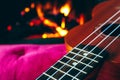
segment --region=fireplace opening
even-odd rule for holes
[[[20,7],[18,11],[19,13],[19,19],[14,21],[10,24],[1,29],[4,36],[0,39],[1,43],[12,43],[16,41],[26,40],[41,39],[53,39],[62,40],[63,42],[63,39],[67,34],[69,31],[70,30],[78,25],[83,25],[88,21],[91,19],[91,13],[93,8],[99,3],[103,1],[104,0],[95,0],[97,1],[88,0],[90,1],[86,0],[36,0],[34,1],[24,1],[24,3],[23,4],[21,0],[21,3],[25,6],[20,5],[20,1],[19,2],[19,7]]]

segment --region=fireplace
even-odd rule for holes
[[[10,24],[7,25],[5,29],[4,27],[5,34],[4,32],[5,36],[4,35],[3,39],[2,43],[12,43],[22,41],[22,44],[25,40],[25,43],[30,40],[34,40],[39,39],[43,41],[43,43],[46,39],[48,43],[50,39],[55,40],[55,42],[59,41],[59,40],[63,42],[63,38],[66,36],[70,29],[71,29],[77,26],[78,25],[82,26],[83,25],[88,21],[91,19],[91,14],[92,10],[96,4],[97,5],[100,2],[102,2],[102,0],[97,0],[93,2],[92,0],[86,1],[88,0],[34,0],[36,1],[32,1],[26,2],[26,5],[22,6],[19,11],[20,16],[19,19]]]

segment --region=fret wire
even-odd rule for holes
[[[65,64],[58,69],[60,70],[61,69],[66,65],[72,68],[72,67],[72,66],[59,60],[57,61],[61,63],[63,64]],[[82,73],[87,74],[87,72],[80,70],[76,68],[73,68],[74,69],[75,69],[82,72]],[[58,71],[55,72],[55,73],[50,76],[54,76]],[[67,74],[66,72],[64,75]],[[55,65],[51,66],[52,67]],[[49,79],[49,78],[48,77],[48,79]]]
[[[64,67],[64,63],[65,64],[68,66],[69,66],[71,65],[67,65],[67,64],[60,61],[61,60],[65,57],[64,56],[54,64],[53,63],[53,67],[56,63],[57,65],[57,62],[63,63],[63,67],[62,65],[60,69]],[[49,69],[44,72],[45,73],[51,68],[51,66]],[[53,74],[51,75],[53,75],[57,72],[59,71],[57,71]],[[71,60],[71,59],[70,58],[70,60]],[[84,73],[84,72],[83,71],[83,73]],[[49,79],[49,78],[48,77],[48,79]]]
[[[80,61],[84,58],[85,57],[83,57]],[[96,55],[96,57],[97,57],[97,56]],[[74,67],[74,66],[73,65],[73,67]],[[86,67],[86,66],[85,65],[85,67]],[[69,71],[70,71],[70,70],[69,69]]]
[[[85,56],[81,55],[82,57],[79,62],[81,62],[82,60],[85,59],[86,55]],[[72,68],[75,68],[75,66],[72,66],[72,68],[68,70],[68,72],[65,72],[67,73],[72,70]],[[75,55],[74,57],[70,58],[71,59],[75,58],[78,54]],[[90,59],[91,61],[95,61],[93,59]],[[83,69],[81,70],[80,71],[82,72],[83,71]],[[61,78],[64,77],[65,75],[62,76]],[[72,51],[70,51],[70,54]],[[82,51],[79,51],[78,53]],[[69,63],[70,60],[67,63]],[[97,56],[94,56],[97,57]],[[87,72],[86,73],[87,74]],[[73,52],[74,53],[74,52]],[[69,53],[68,53],[69,54]],[[88,57],[87,57],[88,58]],[[96,61],[96,60],[95,60]],[[98,61],[97,62],[98,62]],[[86,66],[85,67],[86,67]]]
[[[72,60],[73,60],[74,57],[78,55],[79,56],[84,57],[82,59],[86,58],[95,62],[97,63],[99,62],[90,58],[86,57],[85,56],[76,54],[73,52],[70,53],[74,53],[76,55],[72,58],[68,58],[71,59],[67,61],[69,62],[66,63],[59,61],[62,60],[66,55],[59,60],[57,61],[67,65],[68,67],[69,65],[72,69],[73,66],[66,64],[68,63]],[[85,74],[86,74],[88,73],[82,70],[80,70],[74,67],[74,69],[75,69]],[[65,65],[61,66],[61,68],[60,69],[64,67],[64,66]],[[53,75],[59,71],[57,71],[53,74],[51,75]],[[53,67],[55,65],[54,63]],[[85,50],[84,51],[85,53]],[[86,52],[87,52],[87,51],[86,50]],[[69,53],[68,52],[68,54],[69,54]],[[94,55],[94,54],[93,53],[93,55]],[[64,75],[63,74],[63,76],[64,76]]]
[[[102,58],[104,57],[97,54],[91,53],[93,52],[89,53],[90,52],[82,49],[80,49],[76,47],[74,48],[80,50],[78,51],[83,51],[90,54],[97,56],[101,58]]]
[[[65,72],[61,70],[56,68],[57,67],[51,66],[53,68],[65,74],[67,74]]]
[[[83,62],[79,62],[80,63],[85,65],[91,68],[92,68],[94,67]],[[78,62],[77,60],[74,59],[72,60]],[[69,58],[68,56],[67,58]],[[66,56],[65,55],[65,57],[66,57]]]
[[[46,72],[43,73],[43,74],[39,76],[36,80],[38,80],[44,75],[48,77],[50,77],[44,73]]]
[[[63,71],[54,67],[54,66],[51,67],[63,73],[66,75],[70,76],[71,77],[75,77],[69,74],[66,74],[67,73]],[[53,77],[55,75],[54,73]],[[75,79],[77,79],[76,77]]]
[[[42,73],[48,76],[50,78],[46,79],[49,80],[51,78],[55,80],[58,80],[46,73]]]
[[[87,58],[91,60],[88,64],[88,66],[91,62],[95,61],[93,62],[96,62],[96,60],[93,60],[99,56],[96,55],[94,59],[92,59],[88,58],[85,54],[85,56],[81,55],[80,56],[84,57],[78,62],[80,62],[85,58]],[[83,71],[87,66],[86,66],[81,70]],[[80,72],[74,77],[78,76],[78,74],[82,73]],[[77,49],[81,50],[79,48]],[[76,54],[73,52],[72,52],[72,53]],[[88,53],[90,53],[89,51]],[[80,51],[80,52],[81,52],[82,51]],[[86,50],[86,52],[87,52],[87,51]],[[93,52],[93,54],[94,54],[94,53]],[[78,55],[78,54],[77,53],[77,55]],[[98,64],[98,61],[97,62]],[[73,65],[73,67],[74,67],[74,66]]]
[[[76,55],[72,58],[69,59],[71,60],[67,60],[69,61],[65,63],[60,61],[61,60],[66,56],[66,55],[59,60],[57,61],[67,65],[68,67],[69,65],[72,69],[73,66],[66,64],[69,63]],[[74,67],[74,69],[75,69],[82,72],[82,73],[86,74],[88,73],[82,70],[80,70]],[[64,67],[64,66],[65,65],[61,66],[61,68],[60,69]],[[53,74],[51,75],[54,75],[57,71]],[[93,60],[93,61],[98,62],[94,60]],[[91,60],[92,59],[88,58],[89,59]],[[82,57],[84,57],[83,55]],[[68,52],[68,54],[69,54],[69,53]],[[53,66],[54,66],[54,65],[53,64]]]
[[[83,49],[87,48],[90,44],[102,34],[106,29],[103,31],[103,32],[98,35],[91,41],[86,45]],[[112,25],[119,20],[120,17],[119,17],[110,25]],[[86,37],[84,40],[80,42],[77,46],[81,45],[79,44],[81,43],[86,39]],[[94,33],[91,33],[87,38],[91,35]],[[101,43],[101,42],[96,45],[99,46],[97,45]],[[119,13],[120,10],[118,11]],[[102,40],[103,41],[105,38]],[[95,47],[92,49],[93,50]],[[101,27],[102,27],[102,26],[101,25]],[[95,29],[95,31],[96,31],[96,30]],[[118,14],[118,13],[117,13],[117,14]]]
[[[64,66],[64,63],[65,64],[70,67],[72,68],[72,66],[60,61],[61,60],[65,57],[63,56],[60,60],[56,61],[62,63],[63,65],[63,66],[60,67],[61,70]],[[86,74],[86,72],[79,70],[80,71],[85,74]],[[58,72],[57,70],[55,73],[50,76],[52,76]],[[70,57],[70,59],[67,63],[72,59]],[[46,71],[47,72],[51,67]],[[56,63],[53,65],[54,66]],[[78,70],[77,67],[76,69]],[[48,77],[48,79],[49,79],[49,78]]]
[[[84,60],[86,57],[86,59],[96,62],[97,63],[99,62],[95,60],[85,56],[78,54],[76,54],[77,56],[84,57]],[[74,54],[76,53],[72,52],[70,52]]]
[[[97,61],[92,59],[84,56],[82,55],[80,55],[76,54],[79,56],[84,57],[82,59],[86,58],[87,59],[91,60],[97,63],[99,62]],[[74,54],[76,55],[72,58],[69,58],[70,60],[69,59],[67,63],[69,63],[72,59],[73,61],[73,58],[77,55],[73,52],[70,53]],[[78,68],[73,68],[75,69],[82,72],[82,73],[87,74],[85,71],[77,69]],[[66,66],[74,67],[63,62],[61,62],[60,60],[58,61],[62,63],[68,65]],[[64,67],[64,66],[65,65],[61,66],[61,68],[60,69]],[[81,51],[88,52],[84,50],[83,50]],[[55,74],[57,72],[56,70]],[[62,59],[65,57],[61,58]],[[93,55],[95,55],[94,53]],[[68,54],[69,54],[69,53],[68,52]],[[54,75],[54,74],[53,73],[53,75]]]
[[[79,43],[78,45],[80,45]],[[120,10],[119,9],[119,11],[120,11]],[[83,42],[83,41],[82,40],[82,42]]]
[[[100,26],[101,27],[95,30],[96,31],[98,30],[111,19],[119,13],[120,11],[120,9],[118,12],[114,14],[114,16],[110,17],[107,21]],[[80,43],[77,45],[77,46],[84,42],[84,41],[90,37],[93,33],[91,34]],[[85,47],[84,46],[84,48],[85,48]]]
[[[101,25],[93,32],[83,40],[78,44],[77,45],[76,47],[80,45],[81,44],[91,36],[96,32],[102,27],[109,22],[109,21],[120,13],[120,10],[117,11],[117,12],[108,19]]]
[[[67,64],[69,62],[72,60],[73,60],[73,58],[69,58],[70,60],[66,63],[59,61],[65,57],[63,57],[59,60],[57,61],[63,64],[66,64],[68,66],[72,68],[73,66]],[[87,74],[87,72],[80,70],[76,68],[73,68],[85,74]],[[55,74],[56,72],[57,74],[57,70],[55,73],[51,75],[48,79],[53,77],[50,77]],[[60,69],[64,67],[64,66],[65,65],[61,66],[61,68]],[[49,68],[46,72],[50,69],[51,68]],[[88,58],[88,59],[92,60],[89,58]],[[55,65],[54,63],[53,67]],[[83,57],[82,54],[81,56]],[[48,73],[43,73],[46,74]],[[69,53],[68,52],[68,54],[69,54]],[[95,60],[95,62],[96,62],[96,61]]]
[[[101,52],[98,53],[100,54],[109,46],[120,36],[120,34],[112,40]],[[86,67],[86,66],[82,69],[83,71]],[[92,61],[88,63],[89,65]],[[94,59],[97,58],[96,56]],[[76,77],[78,75],[77,73]],[[120,26],[120,25],[119,24],[119,26]],[[79,71],[79,73],[80,73],[80,72]]]
[[[73,68],[75,69],[82,72],[82,73],[87,74],[87,72],[81,70],[75,67]],[[58,61],[72,68],[73,66],[70,65],[60,61]]]
[[[65,64],[59,60],[57,61],[63,64],[64,65],[59,68],[60,69],[62,69],[63,68]],[[50,76],[54,76],[58,71],[55,72],[55,73]],[[51,66],[52,67],[55,65]]]

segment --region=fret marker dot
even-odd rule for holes
[[[85,56],[86,56],[89,54],[87,53],[82,54]]]
[[[77,62],[73,62],[72,65],[74,66],[78,64]]]

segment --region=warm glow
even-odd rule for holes
[[[25,15],[25,11],[21,11],[20,15],[21,14],[23,17]]]
[[[44,33],[42,36],[42,38],[47,38],[47,34]]]
[[[30,5],[32,9],[35,8],[35,3],[31,3],[31,5]]]
[[[56,6],[54,6],[53,9],[53,11],[52,11],[54,15],[57,15],[58,13],[58,9],[57,11]]]
[[[55,38],[64,37],[68,32],[69,31],[65,29],[65,18],[62,19],[61,23],[61,27],[59,27],[57,23],[51,20],[45,18],[44,15],[43,11],[42,10],[42,5],[40,4],[36,6],[36,10],[39,18],[40,18],[41,21],[42,19],[43,24],[49,27],[54,28],[56,32],[54,33],[44,33],[42,36],[42,38]],[[63,12],[66,17],[69,13],[70,11],[70,5],[68,4],[66,4],[62,7],[64,7]],[[50,5],[51,4],[47,3],[44,8],[46,9],[50,7]],[[53,9],[55,10],[54,12],[56,15],[57,11],[56,8]],[[33,24],[32,23],[28,24],[32,26]],[[62,11],[62,8],[61,9]],[[65,10],[65,11],[64,12],[64,10]]]
[[[60,11],[63,15],[64,13],[64,16],[68,16],[70,12],[71,8],[69,3],[67,3],[61,7]]]
[[[58,25],[56,23],[49,20],[50,19],[46,19],[43,21],[44,25],[46,25],[50,27],[56,27]]]
[[[60,37],[59,33],[44,33],[42,36],[42,38],[56,38]]]
[[[38,17],[42,20],[44,20],[44,13],[42,11],[42,5],[40,4],[38,5],[37,5],[36,9]]]
[[[68,32],[69,31],[61,28],[62,27],[57,27],[56,30],[60,35],[62,37],[64,37]]]
[[[65,28],[65,18],[62,18],[61,27],[61,28]]]
[[[8,25],[7,28],[8,31],[11,31],[12,30],[12,26],[10,25]]]
[[[32,27],[34,26],[34,22],[29,22],[29,26]]]
[[[28,7],[26,7],[25,10],[26,13],[30,11],[30,8]]]
[[[51,2],[47,2],[44,6],[44,7],[46,10],[51,8],[52,7],[50,3]]]
[[[83,25],[84,23],[84,14],[80,14],[79,20],[78,20],[80,25]]]
[[[60,27],[56,27],[56,31],[58,32],[54,33],[44,33],[42,36],[42,38],[57,38],[64,37],[68,32],[68,30],[63,29]]]

